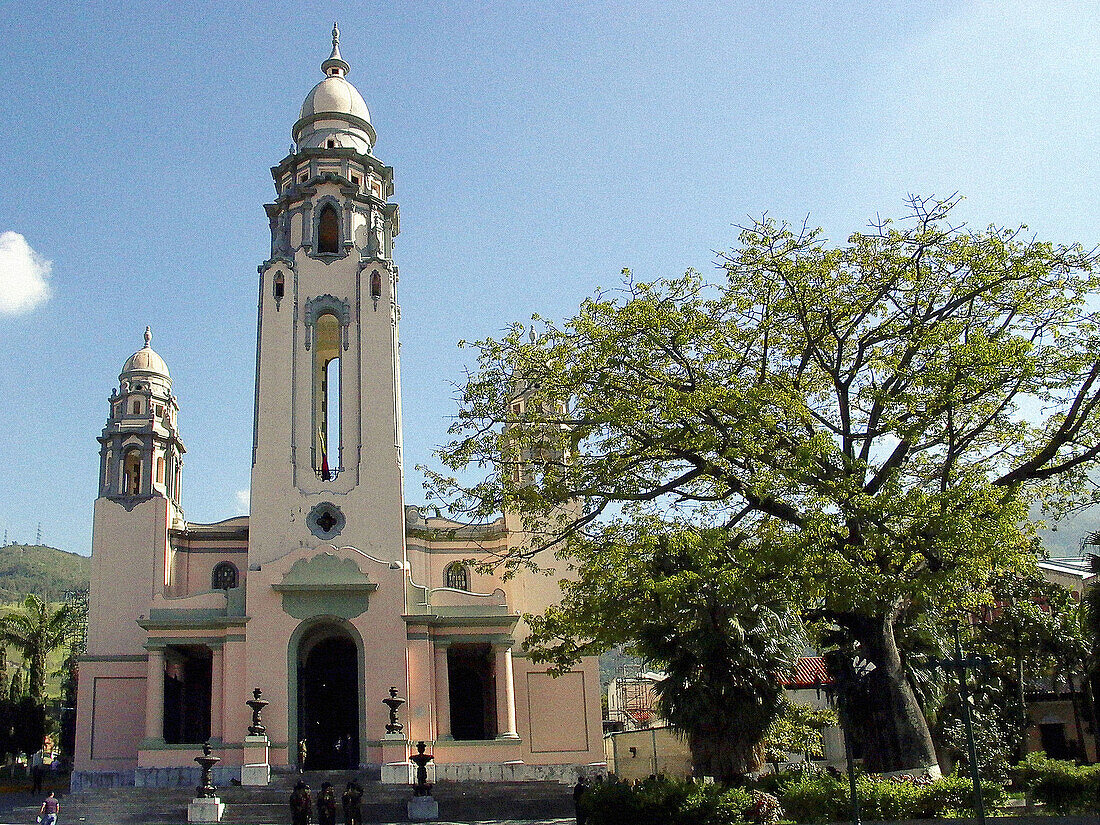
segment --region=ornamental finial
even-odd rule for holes
[[[152,334],[151,333],[151,327],[147,325],[144,335],[145,348],[150,348]]]
[[[332,51],[328,59],[324,61],[321,65],[322,72],[327,76],[344,76],[350,69],[349,65],[342,59],[339,50],[339,31],[337,23],[334,22],[332,33]]]

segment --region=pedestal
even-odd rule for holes
[[[408,801],[407,810],[407,814],[410,820],[415,821],[425,821],[438,819],[439,814],[438,803],[431,795],[426,796],[414,796]]]
[[[270,783],[269,741],[267,735],[247,735],[244,739],[244,761],[241,772],[241,785],[246,786],[266,786]]]
[[[413,767],[408,761],[409,753],[408,741],[403,734],[385,734],[382,739],[382,755],[381,780],[382,784],[407,785],[413,784],[414,778],[412,773]]]
[[[217,796],[210,798],[195,798],[188,804],[188,823],[219,823],[224,813],[225,806]]]

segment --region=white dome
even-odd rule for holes
[[[350,67],[341,57],[339,51],[339,31],[334,24],[332,54],[320,66],[326,76],[308,93],[301,107],[299,118],[292,130],[292,138],[300,148],[351,148],[369,155],[376,138],[368,109],[362,96],[356,88],[345,79]]]
[[[167,380],[170,386],[170,374],[166,363],[162,357],[150,347],[151,331],[147,326],[145,334],[145,346],[130,356],[124,364],[120,379],[124,379],[128,377],[159,377]]]
[[[341,76],[332,75],[322,80],[308,93],[302,105],[299,118],[302,119],[321,114],[350,115],[370,123],[370,114],[363,98],[356,88]]]

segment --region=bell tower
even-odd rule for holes
[[[179,406],[172,392],[172,382],[166,362],[151,347],[151,329],[145,327],[144,346],[127,359],[120,374],[118,388],[111,393],[106,424],[100,436],[99,494],[94,506],[92,565],[89,601],[88,655],[144,655],[145,634],[135,621],[146,611],[150,599],[170,584],[171,564],[167,530],[184,522],[180,504],[184,447],[178,429]]]
[[[362,95],[346,79],[351,67],[340,56],[338,30],[334,25],[331,55],[320,65],[324,78],[308,93],[292,131],[293,149],[272,171],[277,197],[266,208],[271,234],[271,257],[259,267],[258,341],[250,525],[250,564],[263,564],[294,550],[324,542],[354,546],[387,558],[399,558],[404,550],[398,340],[397,268],[392,262],[393,240],[399,230],[397,205],[388,201],[393,192],[393,170],[374,157],[375,131]]]

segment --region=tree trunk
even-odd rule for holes
[[[739,742],[737,737],[715,730],[705,732],[692,732],[688,737],[694,777],[711,776],[720,782],[728,784],[749,773],[759,770],[763,763],[763,754],[761,746],[757,744],[749,745]]]
[[[869,772],[924,771],[938,772],[938,763],[929,727],[905,673],[894,631],[894,614],[883,617],[853,617],[846,624],[861,644],[860,656],[876,666],[871,673],[861,678],[850,669],[847,678],[841,678],[842,709],[849,734],[861,747],[865,767]]]

